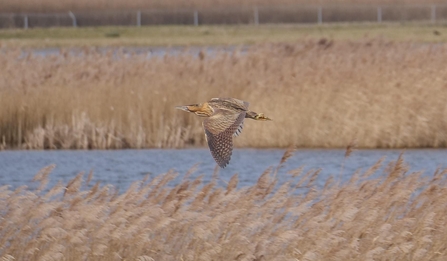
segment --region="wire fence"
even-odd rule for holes
[[[263,24],[286,23],[315,23],[352,22],[399,22],[426,21],[434,23],[447,19],[447,4],[440,4],[422,5],[355,5],[309,6],[297,5],[242,8],[209,9],[155,10],[106,11],[84,12],[50,13],[0,13],[0,28],[22,28],[71,26],[75,27],[96,26],[135,26],[158,25],[191,25],[234,24],[252,24],[256,25]]]

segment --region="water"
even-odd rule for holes
[[[105,54],[111,50],[115,55],[118,52],[122,52],[125,56],[132,54],[145,55],[147,59],[151,58],[169,56],[178,56],[182,54],[187,54],[193,57],[199,57],[199,53],[203,51],[207,54],[207,57],[213,56],[219,53],[228,53],[230,54],[234,52],[242,53],[246,53],[249,47],[250,46],[200,46],[178,47],[153,47],[150,46],[146,47],[122,47],[118,48],[114,47],[96,47],[95,50],[101,53]],[[42,57],[55,56],[59,56],[61,49],[54,47],[47,48],[42,48],[32,49],[32,54],[36,56]],[[68,51],[71,55],[83,55],[83,52],[81,48],[69,48]]]
[[[34,189],[37,185],[31,181],[35,174],[42,168],[51,164],[56,164],[56,168],[51,172],[49,186],[53,186],[59,181],[66,183],[82,171],[86,172],[86,176],[92,170],[94,174],[92,184],[98,181],[102,184],[111,184],[118,187],[120,191],[126,190],[132,182],[142,180],[148,173],[153,176],[173,170],[179,172],[179,179],[192,167],[199,162],[198,168],[192,177],[204,174],[204,181],[210,180],[214,169],[216,165],[207,149],[193,149],[171,150],[152,149],[150,150],[65,151],[0,151],[0,185],[9,185],[14,188],[24,185]],[[228,181],[234,173],[239,173],[239,187],[254,185],[262,172],[271,166],[277,166],[285,150],[277,149],[235,149],[230,164],[219,172],[221,179]],[[296,151],[279,172],[279,184],[291,178],[286,173],[290,170],[303,166],[304,171],[321,168],[321,173],[318,177],[317,184],[322,185],[332,175],[339,178],[342,167],[345,150],[325,149],[305,149]],[[438,167],[447,167],[447,150],[443,149],[406,150],[403,157],[410,168],[410,172],[421,171],[431,176]],[[372,166],[382,157],[386,157],[384,164],[397,159],[402,150],[357,150],[344,162],[343,173],[343,179],[348,180],[357,169],[365,170]]]
[[[98,52],[104,54],[111,52],[116,56],[118,53],[122,53],[124,57],[128,57],[132,54],[143,55],[148,59],[155,58],[161,58],[165,56],[177,56],[186,54],[191,56],[197,58],[201,52],[205,53],[207,58],[213,58],[218,54],[225,53],[229,54],[236,53],[240,55],[246,54],[252,46],[250,45],[224,45],[220,46],[173,46],[169,47],[157,46],[141,46],[139,47],[135,46],[113,47],[94,47],[93,49]],[[66,48],[50,47],[45,48],[37,48],[31,49],[31,53],[35,56],[40,57],[58,56],[61,55],[61,50],[68,50],[68,53],[75,56],[80,56],[84,55],[84,48],[74,47]],[[445,45],[442,43],[415,43],[412,48],[419,49],[429,49],[431,50],[441,48]],[[25,57],[25,52],[23,52],[21,58]],[[306,44],[302,43],[303,47]]]

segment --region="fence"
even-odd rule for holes
[[[50,13],[8,14],[0,14],[0,28],[30,28],[34,27],[83,26],[133,26],[156,25],[191,25],[232,24],[250,24],[287,23],[316,23],[347,22],[398,22],[421,21],[430,21],[434,23],[443,20],[447,20],[447,4],[433,4],[431,5],[384,5],[380,6],[364,5],[300,6],[295,5],[270,7],[237,8],[190,10],[144,10],[122,11]]]

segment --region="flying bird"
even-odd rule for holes
[[[264,121],[271,120],[262,113],[258,113],[248,110],[249,103],[244,101],[233,98],[213,98],[205,103],[182,106],[177,106],[176,108],[192,113],[205,118],[203,122],[203,126],[205,133],[205,137],[212,155],[218,165],[223,169],[230,161],[233,148],[233,136],[238,136],[242,131],[244,119],[247,118]]]

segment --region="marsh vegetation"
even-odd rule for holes
[[[200,52],[198,56],[187,51],[177,55],[153,56],[143,53],[129,53],[119,49],[100,49],[89,47],[78,49],[61,49],[60,54],[49,56],[34,55],[32,50],[11,45],[23,43],[15,38],[0,48],[0,149],[47,149],[181,148],[205,145],[200,119],[174,110],[174,106],[205,101],[212,97],[234,97],[249,101],[251,109],[268,114],[275,121],[271,124],[245,124],[243,135],[236,140],[236,147],[286,147],[292,144],[301,147],[345,147],[348,143],[365,148],[447,147],[447,104],[447,46],[443,43],[425,43],[403,39],[396,41],[375,35],[363,37],[359,39],[306,37],[281,43],[259,39],[255,45],[231,51]],[[79,174],[70,182],[47,187],[53,165],[41,170],[35,177],[37,189],[0,187],[0,256],[2,260],[307,260],[444,260],[446,255],[446,170],[440,169],[432,173],[410,173],[402,157],[387,165],[382,173],[382,160],[367,170],[348,174],[352,179],[341,184],[338,177],[329,177],[323,187],[314,184],[320,170],[303,172],[301,167],[289,172],[287,182],[278,183],[278,172],[293,152],[288,150],[279,165],[266,170],[252,186],[240,187],[237,174],[227,180],[220,179],[217,171],[210,173],[211,181],[190,177],[193,171],[181,174],[173,172],[147,177],[121,193],[112,185],[91,183],[92,175]],[[182,181],[175,185],[170,181],[182,174]]]
[[[243,137],[236,139],[236,146],[253,147],[286,147],[292,144],[302,147],[344,147],[354,138],[362,148],[445,147],[447,143],[446,67],[447,49],[446,44],[427,44],[411,42],[398,42],[376,39],[357,41],[335,41],[327,39],[315,40],[311,39],[288,44],[277,43],[254,45],[243,51],[202,52],[197,56],[187,52],[174,55],[148,57],[146,53],[130,54],[111,49],[108,52],[86,47],[78,53],[64,49],[56,56],[36,56],[24,49],[3,48],[0,58],[0,143],[3,148],[52,149],[175,148],[205,145],[200,119],[174,110],[174,106],[205,101],[213,97],[234,97],[248,101],[252,110],[267,113],[275,122],[264,124],[246,124]]]
[[[170,183],[179,173],[170,172],[136,181],[127,191],[120,193],[111,185],[91,184],[92,172],[88,175],[80,173],[69,183],[46,187],[53,165],[41,170],[33,179],[40,185],[34,190],[23,187],[11,191],[7,186],[0,187],[0,257],[4,260],[226,260],[378,260],[386,259],[404,260],[444,260],[446,255],[447,215],[445,205],[447,183],[445,178],[446,170],[438,170],[427,175],[420,173],[409,173],[406,164],[401,157],[385,166],[385,170],[381,173],[382,160],[363,172],[350,173],[351,179],[347,182],[339,183],[337,177],[330,177],[324,186],[316,186],[314,182],[320,170],[314,170],[304,173],[300,167],[287,173],[288,181],[280,184],[277,179],[277,171],[293,153],[288,150],[278,165],[260,174],[256,183],[247,187],[238,187],[238,174],[234,175],[230,180],[219,180],[217,171],[206,174],[214,176],[210,182],[203,182],[202,177],[190,178],[192,171],[182,174],[182,181],[175,186]],[[370,177],[377,174],[377,178]]]

